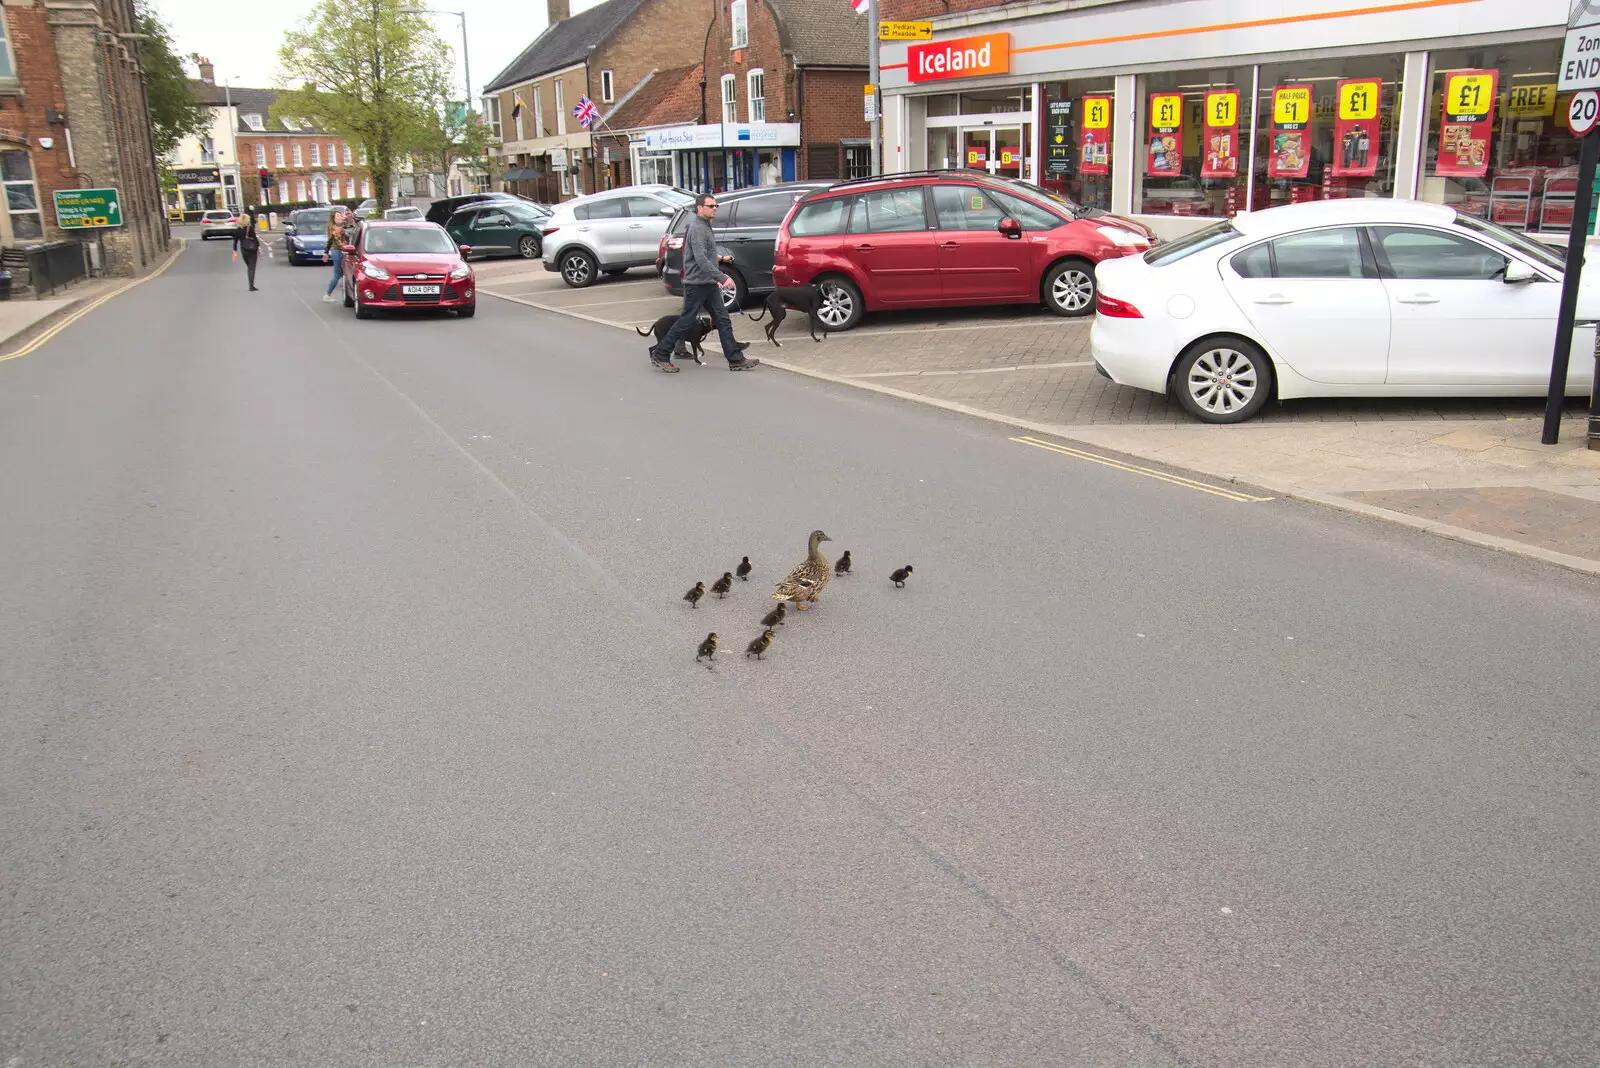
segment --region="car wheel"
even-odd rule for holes
[[[539,259],[542,252],[539,241],[532,235],[524,235],[519,239],[517,247],[519,255],[526,259]]]
[[[455,309],[460,318],[470,318],[475,315],[476,307],[475,302],[473,304]]]
[[[363,320],[372,318],[373,314],[372,310],[361,301],[359,290],[354,294],[353,304],[355,311],[355,315],[358,320]]]
[[[724,288],[720,289],[720,295],[725,309],[731,314],[735,313],[742,309],[748,296],[748,289],[743,277],[736,271],[730,270],[725,273],[734,281],[734,287],[730,289]]]
[[[1086,261],[1073,259],[1058,263],[1047,272],[1043,284],[1043,302],[1047,309],[1058,315],[1069,317],[1079,317],[1087,315],[1094,310],[1096,291],[1093,266]]]
[[[1201,421],[1216,424],[1240,423],[1255,416],[1268,400],[1272,391],[1273,371],[1270,361],[1258,346],[1242,339],[1229,337],[1198,342],[1188,348],[1175,365],[1168,387],[1183,407]]]
[[[842,331],[851,329],[859,324],[864,314],[863,300],[859,289],[848,279],[838,276],[829,276],[817,281],[822,297],[818,310],[818,317],[829,331]]]
[[[564,282],[572,288],[586,288],[596,281],[597,264],[593,256],[581,249],[564,254],[560,262],[560,272]]]
[[[355,303],[349,286],[347,282],[346,284],[342,286],[343,294],[343,306],[347,308],[353,307]]]

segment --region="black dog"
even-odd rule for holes
[[[702,342],[715,329],[710,317],[698,317],[695,323],[679,342],[679,350],[672,355],[692,355],[696,363],[704,366]],[[634,328],[640,336],[654,336],[658,347],[679,317],[675,314],[667,314],[655,321],[649,331]],[[689,351],[685,352],[684,345],[689,346]]]
[[[813,284],[804,286],[776,288],[765,297],[763,312],[748,317],[753,321],[758,321],[769,312],[772,318],[764,330],[768,340],[776,346],[781,347],[775,335],[788,313],[787,307],[791,306],[807,314],[810,335],[814,341],[819,342],[824,339],[816,335],[817,326],[821,325],[824,335],[829,331],[827,325],[821,322],[818,314],[822,300],[821,290]]]

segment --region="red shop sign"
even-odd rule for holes
[[[1149,129],[1147,159],[1147,174],[1153,177],[1179,175],[1182,170],[1182,122],[1183,100],[1181,95],[1176,93],[1152,93],[1149,98]]]
[[[1276,178],[1303,178],[1308,174],[1309,166],[1313,87],[1309,85],[1286,85],[1274,87],[1272,98],[1272,126],[1267,169],[1268,176]]]
[[[1498,83],[1498,70],[1453,70],[1446,75],[1440,133],[1441,140],[1435,174],[1443,176],[1483,177],[1487,173]]]
[[[1239,154],[1238,122],[1240,93],[1233,89],[1207,91],[1204,98],[1204,137],[1200,175],[1204,178],[1232,178],[1238,174]]]
[[[1079,173],[1084,175],[1108,176],[1110,168],[1112,96],[1085,96],[1083,100],[1082,122],[1079,144]]]
[[[1375,175],[1378,163],[1379,131],[1378,114],[1383,84],[1379,79],[1341,80],[1337,87],[1333,151],[1334,159],[1327,173],[1339,177],[1369,177]]]

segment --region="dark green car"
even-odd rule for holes
[[[445,228],[456,244],[470,246],[474,257],[520,256],[526,259],[541,258],[543,237],[540,225],[550,214],[534,204],[502,200],[472,203],[453,213]]]

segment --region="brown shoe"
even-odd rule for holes
[[[760,358],[748,357],[737,361],[730,362],[729,369],[733,371],[743,371],[753,369],[761,364]]]

